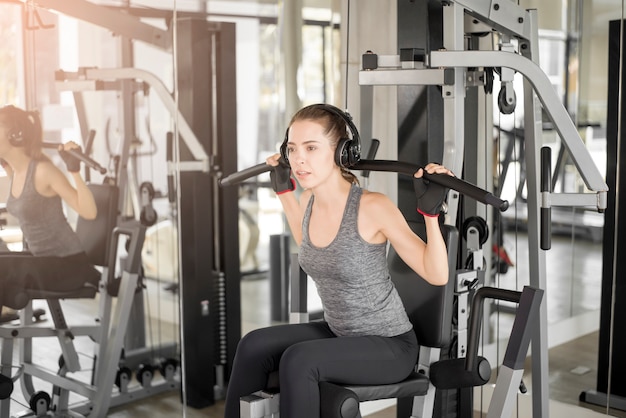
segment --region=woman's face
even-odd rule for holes
[[[287,147],[289,160],[293,174],[303,188],[312,188],[322,183],[335,171],[339,171],[339,167],[334,163],[334,155],[335,151],[334,146],[324,132],[324,126],[317,122],[312,120],[299,120],[294,122],[289,129]]]

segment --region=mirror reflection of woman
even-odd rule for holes
[[[39,114],[10,105],[0,108],[0,161],[10,180],[10,188],[6,202],[6,209],[18,222],[23,235],[24,252],[0,252],[0,306],[21,309],[26,301],[17,296],[20,288],[27,288],[66,291],[80,289],[87,281],[97,286],[100,275],[90,263],[76,234],[66,218],[63,203],[85,219],[94,219],[97,215],[96,205],[92,194],[80,174],[80,161],[66,151],[81,148],[73,141],[60,145],[59,152],[73,182],[42,152],[43,132]]]

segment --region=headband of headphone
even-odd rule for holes
[[[335,153],[335,161],[337,165],[343,168],[350,168],[359,162],[361,154],[360,137],[359,133],[353,122],[350,114],[332,105],[326,104],[316,104],[310,106],[322,109],[331,114],[338,116],[344,120],[352,137],[345,136],[339,139]],[[281,157],[288,163],[288,152],[287,148],[289,127],[285,134],[284,140],[280,148]]]

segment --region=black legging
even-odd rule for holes
[[[2,305],[21,310],[22,306],[17,306],[12,298],[14,291],[21,289],[39,289],[53,291],[69,291],[81,289],[85,283],[89,282],[97,286],[101,274],[93,266],[85,253],[81,253],[65,257],[41,256],[34,256],[25,252],[0,252],[0,308]]]
[[[274,326],[253,331],[242,338],[236,352],[226,398],[225,418],[240,418],[239,398],[266,388],[269,372],[279,370],[280,392],[280,418],[295,418],[320,417],[319,381],[351,384],[378,384],[398,382],[407,377],[417,362],[418,345],[413,331],[394,337],[363,336],[359,337],[336,337],[325,322]]]

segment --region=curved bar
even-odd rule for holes
[[[430,65],[434,67],[501,67],[510,68],[520,73],[533,85],[535,92],[542,103],[544,109],[554,123],[555,128],[569,151],[570,155],[586,185],[590,190],[599,192],[607,191],[608,187],[582,140],[572,120],[555,91],[548,77],[537,64],[519,54],[499,51],[432,51],[430,57]]]
[[[71,150],[66,150],[66,152],[81,161],[86,165],[91,168],[98,171],[102,174],[106,174],[107,170],[104,168],[97,162],[82,152],[75,149],[69,149]],[[41,144],[43,148],[46,148],[59,150],[59,146],[64,144],[58,143],[49,143],[45,142]]]
[[[509,206],[509,202],[498,198],[491,193],[459,178],[441,174],[432,175],[424,172],[424,178],[441,185],[457,191],[482,203],[494,206],[501,211],[507,210]],[[415,164],[405,162],[386,160],[361,160],[352,168],[362,170],[382,171],[395,172],[411,176],[422,167]]]
[[[484,286],[478,289],[473,297],[470,315],[468,335],[470,336],[468,343],[465,364],[466,371],[473,371],[476,366],[474,363],[477,361],[478,354],[479,338],[481,326],[483,319],[483,301],[487,298],[518,303],[521,296],[521,292],[512,290]]]
[[[135,68],[121,68],[107,69],[89,68],[85,70],[87,78],[92,80],[107,79],[121,80],[126,79],[142,80],[148,84],[157,94],[176,122],[178,130],[185,141],[185,144],[189,149],[195,160],[205,162],[206,164],[205,171],[209,172],[208,160],[208,156],[203,146],[195,135],[187,121],[178,108],[171,94],[167,89],[164,83],[155,75],[147,71]]]
[[[455,177],[437,174],[433,175],[425,173],[424,178],[441,185],[457,191],[482,203],[494,206],[501,211],[505,211],[509,207],[509,202],[498,198],[491,193],[472,184]],[[364,170],[394,172],[412,176],[421,167],[415,164],[405,162],[389,160],[361,160],[350,169],[359,170]],[[218,182],[222,186],[228,186],[237,184],[249,178],[271,170],[271,166],[262,163],[224,177]]]

